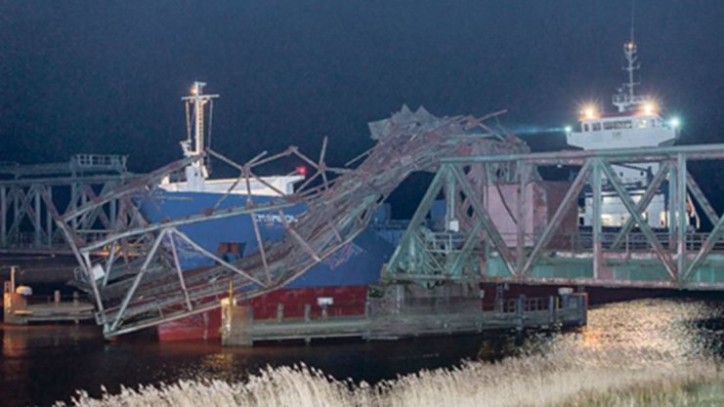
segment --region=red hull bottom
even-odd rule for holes
[[[302,318],[305,314],[305,305],[309,306],[311,318],[322,316],[322,307],[318,305],[318,298],[331,299],[332,304],[327,306],[327,312],[329,316],[348,316],[364,314],[368,286],[327,287],[298,289],[283,289],[249,300],[256,320],[275,319],[281,314],[285,318]],[[211,311],[162,324],[157,329],[160,341],[171,341],[207,339],[220,339],[221,315],[220,309]]]

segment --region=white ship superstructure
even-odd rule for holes
[[[171,192],[191,192],[225,194],[248,194],[250,190],[252,196],[279,196],[293,193],[294,184],[304,179],[304,175],[285,175],[251,178],[247,182],[236,178],[218,179],[209,179],[209,172],[207,164],[207,158],[196,161],[184,168],[183,179],[179,180],[164,179],[160,185],[162,189]],[[206,134],[206,129],[211,127],[206,122],[207,109],[209,117],[212,117],[213,109],[213,100],[219,97],[219,95],[202,93],[206,83],[196,81],[192,86],[190,95],[182,98],[185,103],[187,118],[187,138],[180,143],[185,157],[192,157],[202,155],[208,144]]]
[[[567,144],[589,150],[628,149],[642,147],[652,147],[673,144],[678,138],[679,120],[675,119],[664,120],[660,114],[660,106],[655,98],[636,94],[634,74],[639,67],[637,56],[637,46],[632,39],[623,46],[627,64],[624,68],[628,75],[628,80],[613,97],[613,105],[617,107],[617,112],[604,115],[594,103],[584,106],[580,113],[578,130],[566,129]],[[646,187],[660,167],[655,163],[632,163],[625,165],[614,165],[613,169],[623,182],[632,199],[637,202],[643,197]],[[623,226],[630,215],[613,190],[604,189],[601,206],[602,212],[602,226],[617,227]],[[643,214],[652,228],[668,228],[666,192],[663,188],[655,196]],[[579,225],[584,226],[592,226],[592,194],[586,192],[583,197],[584,203],[579,214]]]

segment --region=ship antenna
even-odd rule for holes
[[[182,145],[185,157],[196,156],[204,152],[206,146],[205,139],[205,120],[206,104],[212,105],[213,98],[218,98],[218,95],[203,94],[203,89],[206,83],[196,81],[191,88],[191,95],[181,99],[186,103],[187,119],[187,137],[189,137]],[[208,173],[205,162],[200,165],[204,178]],[[188,114],[191,107],[194,108],[190,115]],[[189,136],[193,132],[193,137]]]
[[[635,31],[634,19],[635,13],[634,15],[635,0],[632,0],[631,19],[630,39],[626,53],[626,59],[628,64],[626,68],[628,75],[628,87],[629,95],[631,102],[633,102],[634,96],[634,89],[635,85],[634,78],[634,71],[638,68],[635,64],[637,59],[636,52],[636,44],[634,40],[634,29]]]
[[[639,84],[634,81],[634,72],[639,69],[640,65],[638,62],[637,51],[637,47],[635,41],[635,0],[632,0],[631,13],[630,39],[624,46],[624,54],[626,61],[626,65],[623,69],[628,73],[628,81],[624,83],[620,92],[613,97],[613,104],[618,107],[619,112],[629,111],[634,106],[642,102],[635,94],[635,86]]]
[[[630,43],[634,43],[634,38],[635,18],[635,0],[632,0],[631,15],[630,39]]]

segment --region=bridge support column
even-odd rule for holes
[[[555,326],[558,322],[558,317],[557,312],[559,304],[558,303],[558,296],[550,296],[548,303],[548,311],[549,323],[551,327]]]
[[[601,163],[596,159],[592,168],[592,179],[591,186],[593,194],[592,211],[592,227],[593,249],[593,278],[598,279],[601,274],[602,252],[602,242],[601,238],[602,230],[602,174]]]
[[[516,301],[516,309],[515,309],[517,321],[517,330],[522,331],[524,328],[524,319],[525,311],[526,297],[524,294],[520,294]]]
[[[504,312],[504,307],[505,295],[504,293],[506,289],[506,285],[504,284],[497,284],[496,286],[495,303],[495,311],[500,313]]]

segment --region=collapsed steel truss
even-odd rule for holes
[[[464,156],[442,159],[442,164],[383,274],[387,280],[435,283],[440,281],[461,280],[531,283],[682,288],[691,289],[724,289],[724,216],[718,215],[687,168],[692,160],[724,160],[724,144],[646,148],[600,151],[569,151],[550,153]],[[527,207],[538,205],[530,195],[529,184],[535,181],[540,168],[562,166],[577,169],[577,173],[545,227],[532,233],[526,229]],[[612,166],[655,162],[661,164],[637,203]],[[513,236],[503,236],[500,226],[500,213],[491,213],[488,195],[493,185],[516,186],[512,206],[504,215],[512,218],[516,226]],[[616,194],[630,215],[622,228],[608,233],[603,232],[601,207],[603,190]],[[583,232],[576,226],[569,234],[561,228],[564,219],[577,212],[577,201],[587,185],[593,198],[593,224],[590,232]],[[654,196],[661,193],[664,183],[668,193],[668,227],[662,231],[654,231],[643,216]],[[710,232],[694,232],[687,226],[687,190],[713,227]],[[446,227],[434,232],[425,221],[436,197],[442,194],[446,197]],[[512,179],[503,180],[491,175],[502,165],[516,169]],[[486,169],[478,172],[489,176],[474,180],[468,174],[475,165]]]
[[[204,213],[154,224],[144,224],[136,215],[113,233],[89,243],[78,239],[70,225],[76,217],[115,200],[130,199],[149,193],[160,178],[204,157],[192,157],[172,164],[130,184],[119,187],[60,219],[59,225],[72,245],[83,271],[83,282],[94,296],[98,310],[97,322],[103,325],[105,336],[114,336],[217,308],[221,297],[225,297],[230,285],[249,298],[274,290],[288,283],[348,244],[367,227],[376,209],[410,173],[418,171],[437,171],[442,158],[470,154],[513,154],[527,151],[525,145],[512,138],[503,140],[482,123],[487,118],[461,117],[437,118],[422,110],[414,113],[405,109],[388,120],[375,124],[377,145],[352,161],[364,160],[356,169],[328,167],[325,162],[327,143],[325,138],[318,161],[312,160],[293,147],[282,153],[268,158],[264,152],[242,166],[213,150],[206,150],[207,154],[239,170],[238,184],[249,186],[252,181],[266,183],[257,173],[257,168],[272,161],[291,156],[299,158],[314,169],[314,174],[293,193],[267,203],[256,203],[249,194],[245,206],[222,210],[211,208]],[[235,261],[227,261],[201,247],[179,229],[183,225],[215,219],[249,215],[255,230],[259,251]],[[276,242],[262,241],[255,213],[277,213],[280,219],[285,220],[285,210],[301,203],[307,207],[294,223],[285,222],[285,238]],[[215,261],[215,267],[182,271],[178,255],[180,243]],[[94,263],[90,254],[103,248],[109,253],[102,263]]]

